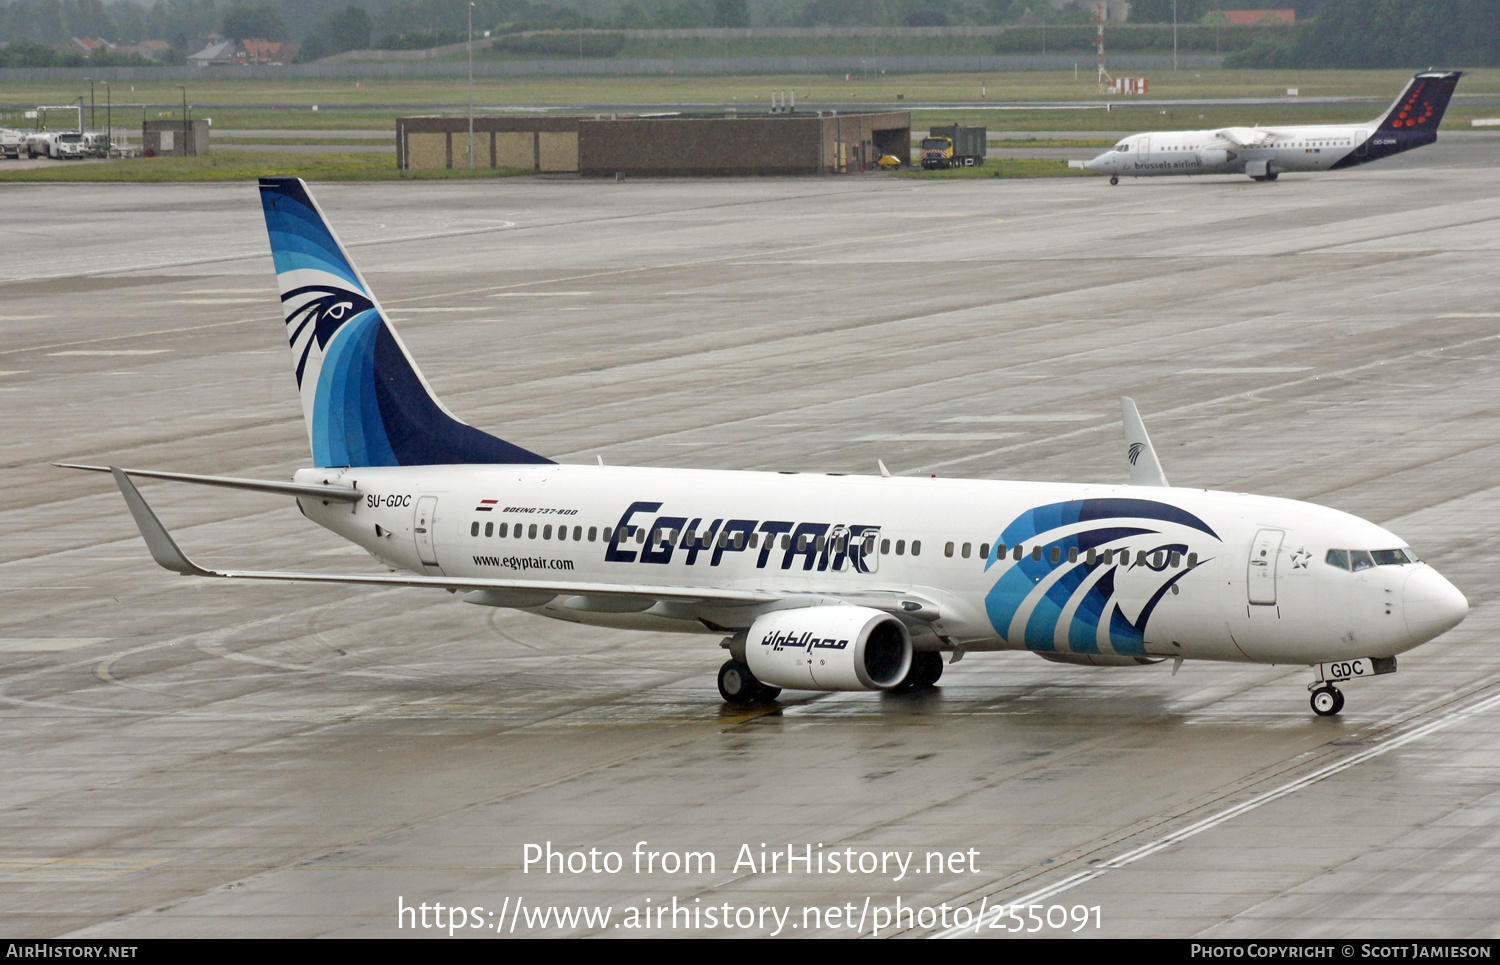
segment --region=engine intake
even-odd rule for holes
[[[867,607],[833,605],[775,611],[758,618],[749,629],[746,642],[746,660],[753,674],[763,683],[782,688],[833,691],[888,690],[902,681],[910,668],[913,650],[909,633],[901,621],[887,613]]]

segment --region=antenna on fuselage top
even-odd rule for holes
[[[1130,464],[1130,485],[1168,487],[1168,482],[1145,428],[1134,401],[1128,397],[1121,397],[1128,460]]]

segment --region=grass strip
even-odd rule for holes
[[[390,154],[311,154],[217,151],[207,156],[188,158],[140,158],[94,163],[84,162],[59,164],[42,168],[22,169],[0,165],[0,182],[195,182],[240,181],[266,176],[294,176],[317,181],[357,180],[404,180],[502,177],[536,173],[529,170],[499,168],[406,171],[398,170]]]

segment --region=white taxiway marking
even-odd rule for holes
[[[1137,847],[1046,887],[1010,901],[989,904],[991,896],[983,896],[973,923],[963,928],[955,926],[933,934],[932,938],[954,938],[971,932],[978,933],[987,913],[998,914],[1001,907],[1040,903],[1138,861],[1272,802],[1444,729],[1460,721],[1485,712],[1500,704],[1500,693],[1476,701],[1429,722],[1398,734],[1340,761],[1325,766]]]
[[[969,415],[949,417],[941,420],[943,424],[962,423],[1038,423],[1092,421],[1099,418],[1098,413],[1054,413],[1048,414]]]
[[[54,652],[68,650],[87,645],[105,642],[111,638],[78,637],[80,638],[0,638],[0,650],[18,652]]]
[[[167,353],[171,351],[167,349],[159,349],[155,350],[75,350],[47,353],[52,357],[64,356],[141,356]]]
[[[1286,366],[1252,367],[1241,367],[1192,368],[1180,371],[1179,375],[1224,375],[1247,374],[1283,374],[1307,371],[1310,366]]]
[[[998,440],[1013,437],[1019,433],[1003,432],[957,432],[951,433],[929,432],[874,434],[860,437],[855,441],[862,442],[916,441],[947,442],[983,441]]]

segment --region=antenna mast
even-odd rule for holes
[[[1100,0],[1097,6],[1097,31],[1095,44],[1097,53],[1097,81],[1101,95],[1107,92],[1107,81],[1112,81],[1112,77],[1108,73],[1105,68],[1104,37],[1104,27],[1107,11],[1107,4],[1104,0]]]

